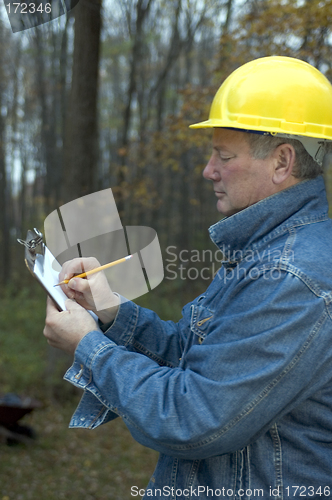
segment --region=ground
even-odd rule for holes
[[[131,486],[145,488],[154,469],[157,459],[157,453],[142,446],[135,442],[120,418],[92,431],[80,429],[68,429],[69,420],[75,406],[74,402],[61,405],[52,402],[23,418],[20,423],[32,426],[39,437],[29,445],[9,446],[0,442],[0,500],[83,500],[122,500],[131,498]]]

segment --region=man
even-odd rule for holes
[[[332,226],[327,214],[328,209],[319,156],[332,138],[332,86],[319,72],[302,61],[281,57],[268,57],[246,64],[230,75],[216,94],[208,120],[193,127],[214,127],[212,156],[202,175],[213,182],[218,211],[227,216],[209,229],[211,238],[226,256],[222,267],[206,291],[183,309],[183,317],[177,324],[161,321],[152,311],[138,307],[130,301],[119,304],[120,299],[114,295],[114,307],[99,313],[100,329],[84,309],[94,307],[86,279],[72,279],[65,291],[74,300],[68,303],[68,311],[59,314],[49,299],[44,333],[50,344],[73,353],[76,359],[64,378],[85,391],[70,426],[93,428],[120,415],[137,441],[160,452],[160,459],[143,497],[182,499],[219,497],[228,499],[330,497],[332,491]],[[64,264],[60,277],[71,276],[81,269],[81,259]],[[99,280],[101,293],[110,293],[104,277],[98,272],[92,279]],[[93,268],[97,262],[87,258],[85,268]],[[134,489],[131,496],[142,494]]]

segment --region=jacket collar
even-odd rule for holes
[[[253,205],[229,217],[223,219],[209,228],[210,236],[213,242],[218,246],[225,256],[235,256],[227,260],[238,262],[242,258],[236,257],[236,253],[240,255],[244,252],[258,246],[267,236],[271,237],[271,232],[280,232],[296,225],[321,220],[328,219],[328,203],[326,197],[325,185],[322,175],[312,180],[306,180],[260,201]]]

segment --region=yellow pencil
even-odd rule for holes
[[[73,278],[84,278],[95,273],[111,267],[115,265],[119,264],[133,257],[133,255],[129,255],[125,257],[112,262],[101,266],[83,273],[78,275],[73,276],[69,279],[66,279],[59,283],[53,286],[58,286],[64,284],[68,284],[69,281]]]

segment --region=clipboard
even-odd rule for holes
[[[59,273],[61,269],[61,266],[47,247],[43,241],[43,234],[35,228],[32,230],[28,230],[26,240],[19,239],[16,241],[25,246],[25,256],[24,258],[26,265],[31,273],[37,280],[47,293],[54,301],[59,311],[66,311],[65,302],[68,298],[64,293],[60,287],[54,287],[54,285],[59,283]]]

